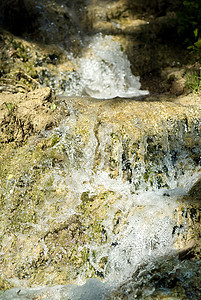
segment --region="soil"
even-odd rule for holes
[[[67,108],[63,108],[60,102],[60,107],[56,107],[53,95],[52,97],[51,89],[47,87],[48,88],[40,88],[30,92],[20,93],[4,92],[0,94],[0,133],[1,131],[0,140],[0,146],[7,145],[5,144],[12,143],[18,146],[25,142],[29,136],[39,133],[43,130],[49,130],[58,125],[62,118],[68,115]]]

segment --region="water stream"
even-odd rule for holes
[[[134,144],[139,127],[134,118],[132,126],[133,138],[128,131],[120,132],[121,127],[117,124],[102,120],[102,124],[97,125],[97,113],[90,111],[89,106],[87,112],[81,114],[76,107],[76,103],[74,99],[65,98],[71,114],[63,124],[51,131],[42,133],[42,136],[48,139],[53,136],[59,136],[58,142],[51,147],[58,153],[65,153],[65,163],[62,168],[52,163],[51,157],[36,166],[42,171],[44,162],[48,172],[43,175],[38,187],[40,191],[48,190],[53,193],[58,190],[58,196],[51,197],[47,196],[42,208],[37,211],[38,223],[28,223],[31,234],[40,236],[42,232],[47,232],[41,242],[47,256],[51,248],[55,250],[55,259],[61,261],[66,252],[65,245],[60,244],[63,240],[51,239],[52,231],[52,224],[58,228],[67,220],[74,216],[80,215],[88,238],[86,242],[81,242],[82,236],[78,237],[78,253],[86,253],[87,261],[79,267],[79,271],[73,280],[73,285],[33,288],[28,290],[23,287],[7,290],[0,299],[32,299],[36,297],[44,299],[70,299],[74,300],[101,299],[146,299],[155,292],[157,283],[169,274],[174,273],[173,268],[180,270],[182,279],[188,274],[189,278],[194,277],[195,269],[199,270],[199,262],[195,263],[193,268],[189,269],[189,264],[178,260],[177,251],[174,244],[180,234],[187,234],[188,228],[185,217],[182,218],[182,227],[176,226],[175,213],[182,199],[200,176],[199,162],[192,158],[191,150],[185,146],[186,139],[195,140],[199,136],[197,120],[187,127],[185,122],[171,121],[170,127],[162,122],[159,127],[163,124],[162,135],[150,136],[145,125],[140,126],[141,135],[138,142]],[[7,200],[14,193],[14,189],[18,189],[16,182],[16,188],[11,185],[7,186]],[[32,166],[27,179],[27,183],[34,178],[34,170]],[[54,275],[46,273],[48,281],[55,280]],[[160,151],[154,147],[153,136],[157,137],[157,144]],[[25,282],[12,281],[19,286],[24,286]],[[59,214],[52,212],[51,207],[57,207]],[[30,252],[27,258],[31,262],[33,258]],[[170,289],[166,288],[164,293],[168,294]],[[85,98],[77,98],[82,103]],[[22,252],[22,260],[27,254]],[[114,166],[110,167],[112,157]],[[93,230],[98,225],[98,232]],[[102,105],[103,112],[107,106]],[[157,274],[157,279],[151,278]],[[66,272],[70,269],[66,265]],[[114,296],[118,290],[119,294]]]
[[[67,72],[66,73],[61,69],[56,77],[50,78],[50,82],[49,85],[55,90],[57,94],[69,96],[78,96],[87,95],[97,99],[110,99],[118,97],[127,98],[137,97],[138,98],[149,95],[149,92],[141,89],[140,77],[132,74],[129,60],[120,42],[110,35],[103,35],[99,33],[91,37],[85,37],[84,40],[85,47],[81,56],[75,58],[72,53],[67,53],[67,59],[74,63],[75,71]]]
[[[168,297],[171,285],[164,286],[176,269],[180,271],[180,281],[193,277],[200,267],[199,261],[194,263],[194,270],[190,262],[183,262],[178,259],[175,243],[178,235],[187,233],[188,227],[184,216],[182,228],[176,228],[175,212],[180,204],[180,200],[187,194],[200,175],[200,164],[198,160],[200,153],[200,121],[198,117],[191,124],[184,120],[174,120],[170,116],[154,123],[148,128],[145,119],[138,114],[137,108],[133,108],[137,115],[120,120],[112,108],[114,115],[106,114],[108,102],[103,102],[117,97],[128,98],[147,96],[149,92],[141,90],[140,79],[132,74],[129,61],[119,42],[109,35],[98,34],[90,39],[82,57],[72,59],[79,71],[72,80],[72,84],[63,91],[58,90],[58,94],[71,97],[64,98],[70,114],[62,124],[53,130],[42,133],[38,140],[55,136],[60,138],[50,149],[65,156],[65,163],[61,168],[49,158],[45,162],[48,170],[37,188],[42,192],[51,183],[50,191],[59,191],[61,198],[44,198],[44,208],[37,212],[39,220],[37,224],[29,223],[31,234],[39,235],[45,229],[47,233],[40,241],[48,256],[50,244],[56,248],[53,239],[48,245],[52,233],[52,219],[56,227],[74,216],[82,216],[89,239],[83,242],[78,241],[78,254],[86,250],[87,262],[81,266],[72,280],[73,284],[65,285],[43,286],[26,289],[26,282],[13,280],[19,287],[0,293],[0,299],[18,299],[22,300],[33,299],[93,300],[120,299],[148,299],[158,288]],[[92,111],[86,107],[84,113],[79,111],[75,101],[82,103],[82,97],[72,99],[85,94],[101,101],[96,103],[88,97]],[[5,198],[9,200],[17,187],[8,184]],[[57,206],[60,211],[58,218],[49,210],[50,206]],[[65,246],[60,246],[60,252],[55,252],[55,259],[60,260],[61,252],[65,254]],[[187,146],[187,141],[193,141],[197,146],[191,149]],[[30,181],[35,169],[31,166],[28,177]],[[82,210],[82,204],[88,208],[92,215]],[[96,221],[98,220],[98,233],[93,232]],[[46,273],[49,281],[54,280],[53,275]],[[141,101],[144,111],[148,111],[145,104]],[[44,166],[40,164],[36,166],[42,171]],[[101,106],[101,114],[96,113]],[[126,108],[129,117],[129,104]],[[192,110],[188,109],[189,117]],[[177,297],[169,299],[180,299]]]
[[[99,34],[93,38],[93,39],[90,43],[85,55],[87,57],[82,57],[80,61],[80,68],[81,80],[84,91],[89,95],[94,98],[105,99],[109,99],[117,97],[129,98],[135,97],[144,96],[149,94],[149,92],[140,90],[141,85],[138,77],[136,77],[131,73],[130,64],[121,44],[113,40],[112,36],[103,36]]]

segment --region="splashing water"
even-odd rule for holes
[[[174,267],[168,261],[168,257],[175,256],[173,228],[175,224],[174,216],[175,210],[178,206],[178,197],[185,195],[199,176],[200,168],[190,157],[190,149],[185,147],[185,138],[195,140],[198,134],[196,122],[186,129],[183,125],[183,121],[174,123],[173,119],[169,129],[167,139],[163,133],[161,143],[164,147],[163,155],[159,157],[160,153],[157,148],[149,147],[154,144],[154,139],[149,137],[145,127],[138,145],[134,149],[135,144],[131,137],[127,143],[127,149],[139,151],[142,155],[140,160],[134,159],[138,152],[133,152],[133,162],[130,158],[131,177],[125,179],[122,173],[128,171],[124,166],[126,157],[121,153],[125,152],[124,133],[120,133],[119,127],[108,123],[97,126],[94,116],[79,115],[73,102],[70,102],[68,108],[71,113],[67,121],[53,131],[44,133],[47,139],[56,134],[61,138],[52,148],[59,153],[65,152],[66,159],[63,168],[52,165],[50,160],[50,172],[44,175],[38,187],[41,191],[46,188],[46,183],[52,181],[51,191],[59,191],[58,197],[48,197],[44,199],[44,207],[39,210],[38,224],[28,224],[32,229],[32,233],[37,235],[44,230],[52,234],[52,219],[55,223],[55,230],[69,218],[79,214],[86,225],[85,231],[90,237],[84,244],[80,243],[78,248],[81,253],[87,250],[87,263],[80,266],[79,273],[73,282],[83,286],[71,285],[40,288],[28,290],[22,289],[13,289],[5,292],[1,299],[28,299],[34,295],[46,299],[85,300],[94,299],[107,299],[114,290],[123,289],[122,294],[126,295],[130,289],[129,284],[134,285],[130,298],[147,299],[136,296],[139,291],[144,295],[152,295],[155,289],[155,280],[149,284],[151,278],[156,272],[159,279],[163,277],[163,267],[169,275]],[[107,150],[113,148],[117,152],[119,167],[116,177],[112,177],[107,164],[109,163]],[[157,185],[157,177],[158,169],[166,170],[165,180],[166,185]],[[143,177],[143,172],[149,164],[153,185],[147,185],[148,179]],[[46,254],[58,245],[48,244],[48,239],[44,237],[42,247],[47,250]],[[178,234],[181,230],[184,235],[188,228],[184,216],[182,226],[176,230]],[[182,270],[184,277],[189,265],[183,265],[176,260],[175,265]],[[101,224],[98,228],[99,240],[94,236],[93,227],[97,221]],[[58,207],[60,213],[55,216],[50,207]],[[157,159],[151,161],[146,159],[146,155],[156,155]],[[170,155],[175,147],[179,149],[177,157]],[[87,200],[89,204],[90,215],[85,214]],[[92,278],[86,282],[86,278],[94,277],[94,270],[96,275],[104,281]],[[8,198],[12,197],[8,184]],[[158,134],[157,145],[161,144]],[[163,124],[165,132],[168,124]],[[136,130],[133,123],[132,134]],[[84,210],[78,210],[83,204]],[[47,274],[49,280],[51,280],[51,274]],[[117,156],[112,150],[113,158]],[[184,168],[181,171],[181,161]],[[98,169],[93,169],[95,164]],[[151,274],[152,269],[156,270]],[[65,245],[61,245],[64,250]],[[113,299],[118,299],[115,295]],[[185,157],[185,166],[183,162]]]
[[[84,56],[80,60],[80,73],[82,85],[85,92],[89,95],[94,98],[103,99],[109,99],[117,97],[121,97],[128,98],[144,96],[148,95],[150,93],[148,91],[140,90],[141,85],[139,79],[139,77],[135,77],[132,73],[130,67],[130,63],[119,42],[113,40],[112,36],[105,36],[99,35],[94,37],[89,46]]]
[[[161,145],[165,147],[158,148],[157,133],[149,137],[147,131],[140,135],[140,142],[132,138],[137,125],[143,132],[143,118],[138,125],[138,119],[133,117],[132,130],[124,135],[118,132],[118,128],[112,123],[106,123],[101,119],[102,125],[98,127],[93,121],[94,116],[86,122],[84,115],[81,121],[82,128],[76,123],[78,119],[78,113],[73,106],[69,107],[70,116],[65,124],[44,135],[51,139],[51,134],[58,134],[60,141],[52,146],[52,150],[60,154],[66,153],[66,166],[59,167],[48,157],[44,165],[33,166],[39,169],[51,169],[42,178],[38,188],[42,193],[44,189],[49,189],[49,196],[44,197],[44,206],[39,207],[37,224],[27,220],[27,226],[29,233],[20,232],[21,239],[30,235],[42,236],[42,232],[47,231],[50,236],[71,217],[77,214],[86,222],[85,231],[90,234],[91,239],[82,244],[78,241],[80,253],[87,248],[88,254],[87,264],[80,266],[76,279],[71,280],[76,284],[39,287],[30,289],[18,288],[9,290],[0,294],[0,299],[5,300],[16,299],[25,300],[29,299],[70,300],[145,299],[154,293],[156,281],[162,279],[164,269],[168,274],[178,269],[180,273],[181,280],[189,278],[193,272],[189,267],[190,263],[182,263],[175,259],[172,266],[167,257],[175,256],[173,228],[175,223],[174,216],[175,210],[178,206],[178,198],[186,194],[192,185],[200,175],[200,169],[189,155],[191,147],[194,151],[195,159],[198,155],[200,138],[196,123],[193,129],[184,128],[184,123],[174,125],[169,117],[169,129],[166,123],[161,125],[164,129]],[[73,61],[77,69],[68,73],[59,69],[59,75],[52,79],[51,87],[56,90],[58,94],[71,95],[87,95],[99,99],[110,99],[118,97],[129,98],[146,96],[150,92],[141,90],[140,79],[132,74],[129,61],[120,43],[111,36],[98,34],[90,42],[82,57],[76,59],[69,56],[69,60]],[[58,246],[53,242],[49,247],[47,235],[36,242],[41,250],[40,255],[46,254]],[[38,263],[34,258],[34,254],[30,251],[27,258],[26,245],[22,245],[18,254],[22,256],[20,264],[29,259],[30,265],[23,264],[28,267]],[[101,224],[100,241],[94,238],[93,231],[93,213],[97,208],[98,212],[95,216]],[[8,179],[6,200],[12,202],[12,195],[19,187],[13,178],[13,186]],[[83,204],[85,195],[91,206],[91,216],[85,215],[77,209]],[[184,216],[182,228],[177,228],[177,233],[181,232],[186,233],[188,228]],[[111,293],[121,288],[124,299],[119,296],[112,298]],[[27,182],[34,177],[34,171],[30,167],[30,172],[27,176]],[[46,275],[49,281],[56,278],[47,271]],[[196,147],[189,146],[192,140],[198,140]],[[60,255],[59,250],[66,250],[63,243],[55,256]],[[51,31],[56,32],[56,28],[50,22]],[[99,206],[106,210],[101,220],[102,211]],[[103,280],[95,278],[86,279],[95,275]],[[20,286],[24,282],[19,280],[16,285]],[[83,130],[84,126],[88,127],[88,132]],[[28,210],[29,202],[23,211]],[[66,265],[66,274],[70,266]],[[191,141],[185,144],[184,139]],[[51,197],[55,190],[56,196]],[[57,208],[56,214],[52,207]],[[138,142],[138,147],[132,146]],[[6,246],[6,252],[11,248]],[[51,258],[46,262],[51,264]],[[196,268],[201,269],[199,263]],[[175,126],[177,130],[171,130]]]
[[[90,40],[88,47],[83,52],[81,58],[75,58],[71,52],[66,55],[67,60],[71,62],[75,70],[66,71],[62,69],[68,68],[68,64],[59,66],[56,74],[50,74],[48,70],[43,71],[39,76],[42,84],[50,86],[55,91],[57,95],[76,96],[83,96],[87,94],[93,98],[102,99],[110,99],[118,97],[125,98],[131,98],[136,97],[140,98],[149,95],[148,91],[140,89],[141,85],[139,77],[132,74],[129,60],[120,43],[114,40],[112,36],[107,35],[105,36],[98,34]]]
[[[48,70],[44,71],[40,75],[40,79],[42,84],[50,86],[55,91],[57,95],[76,96],[84,96],[88,95],[93,98],[100,99],[110,99],[118,97],[123,98],[140,98],[148,95],[150,92],[141,89],[140,77],[132,74],[129,60],[120,43],[111,36],[109,35],[103,36],[102,34],[98,34],[85,43],[89,45],[83,51],[81,57],[75,58],[71,52],[66,55],[67,60],[71,62],[75,70],[65,71],[65,64],[58,67],[57,74],[51,75]]]

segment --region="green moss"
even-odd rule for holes
[[[0,276],[0,291],[3,292],[1,291],[6,291],[6,290],[11,288],[14,286],[5,279]]]
[[[47,145],[48,143],[48,147],[52,147],[56,145],[58,142],[59,144],[60,138],[58,135],[54,134],[48,139]]]
[[[112,192],[111,190],[108,194],[108,192],[104,192],[100,194],[100,199],[104,200],[108,200],[107,199],[109,195],[109,193],[112,194],[114,194],[113,190]],[[106,202],[106,204],[107,204],[107,203]]]
[[[105,268],[108,262],[108,256],[104,256],[106,257],[102,257],[99,263],[99,267],[102,269],[106,269]]]
[[[81,199],[82,203],[79,207],[79,209],[83,209],[84,210],[91,205],[92,204],[89,204],[95,200],[95,196],[90,196],[90,193],[88,192],[83,192],[81,195]]]
[[[119,142],[120,138],[118,134],[116,133],[111,133],[110,135],[112,139],[112,143],[114,143],[115,144]]]
[[[121,210],[117,210],[114,216],[113,221],[113,233],[116,234],[119,232],[119,228],[121,223],[124,218],[123,212]]]
[[[146,183],[147,182],[148,182],[150,175],[151,174],[147,171],[145,171],[143,175],[143,177]]]

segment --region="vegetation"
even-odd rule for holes
[[[192,91],[194,93],[198,93],[201,89],[201,69],[199,69],[199,71],[193,70],[191,71],[187,71],[186,74],[186,87]]]
[[[201,64],[201,21],[200,23],[201,15],[201,0],[183,0],[180,10],[178,12],[178,33],[181,38],[182,43],[184,43],[192,55],[193,59],[192,64],[196,62]],[[195,67],[197,68],[190,71],[187,71],[186,76],[186,84],[187,88],[191,90],[194,93],[200,92],[201,88],[201,68],[197,66]]]
[[[201,17],[201,1],[199,0],[183,0],[183,2],[179,11],[178,12],[178,23],[179,21],[178,28],[178,32],[184,41],[189,46],[197,42],[201,37],[200,35],[201,31],[201,25],[200,21]]]

